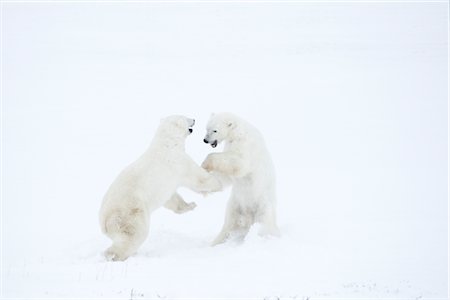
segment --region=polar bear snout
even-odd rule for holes
[[[214,148],[218,145],[218,141],[216,140],[212,141],[212,142],[210,141],[206,138],[204,138],[203,142],[207,144],[209,143]]]

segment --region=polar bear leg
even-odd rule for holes
[[[211,244],[211,246],[215,246],[219,244],[223,243],[229,238],[233,225],[235,217],[234,218],[233,210],[229,202],[227,206],[226,212],[225,215],[225,220],[221,231],[220,232]]]
[[[254,218],[250,214],[246,214],[238,205],[228,204],[226,213],[225,220],[222,230],[214,240],[211,245],[214,246],[223,243],[231,237],[241,239],[245,237],[254,222]]]
[[[185,202],[183,198],[177,193],[175,193],[164,205],[164,207],[171,210],[176,213],[180,214],[194,209],[196,206],[195,202],[191,202],[189,203]]]
[[[224,243],[230,236],[231,230],[230,226],[229,226],[225,223],[221,231],[214,240],[211,244],[211,246],[216,246],[216,245]]]
[[[130,215],[125,216],[115,215],[109,217],[106,226],[106,235],[111,238],[113,242],[112,246],[107,249],[104,254],[107,260],[118,261],[126,260],[129,256],[133,255],[145,240],[147,237],[149,229],[148,225],[149,221],[142,210],[138,209],[132,209]]]
[[[274,207],[272,206],[268,206],[262,214],[258,221],[260,222],[262,226],[261,227],[258,233],[261,236],[280,236],[280,231],[276,223],[276,211]]]

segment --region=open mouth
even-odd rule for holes
[[[211,143],[211,145],[213,148],[217,147],[217,143],[218,145],[217,140],[215,140],[215,141]]]

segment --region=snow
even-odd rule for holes
[[[243,298],[273,299],[336,298],[446,298],[448,289],[448,101],[448,3],[190,3],[39,3],[3,3],[2,32],[3,131],[2,198],[2,297],[48,298]],[[124,262],[105,262],[100,253],[109,245],[109,240],[101,234],[96,216],[104,193],[119,171],[146,150],[161,117],[177,112],[197,119],[193,134],[187,139],[187,151],[199,164],[212,149],[202,142],[210,112],[232,111],[256,125],[264,135],[277,169],[280,238],[259,238],[255,224],[244,242],[208,246],[221,227],[229,190],[205,197],[182,188],[182,197],[199,205],[194,211],[180,216],[162,208],[152,215],[149,238],[135,256]]]

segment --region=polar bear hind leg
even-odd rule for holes
[[[112,246],[107,249],[104,254],[107,260],[118,261],[122,261],[134,254],[147,237],[149,229],[148,220],[141,209],[135,208],[127,215],[125,217],[120,215],[113,215],[108,218],[105,225],[107,235],[113,242]]]
[[[211,245],[214,246],[225,242],[230,238],[241,240],[246,236],[254,222],[254,217],[252,214],[245,211],[239,206],[232,205],[228,204],[227,208],[224,225],[221,231],[212,243]]]
[[[279,237],[280,235],[280,231],[277,225],[276,218],[276,212],[274,206],[270,206],[265,209],[265,210],[260,216],[257,221],[261,223],[261,225],[260,229],[258,233],[260,236],[274,236]]]

